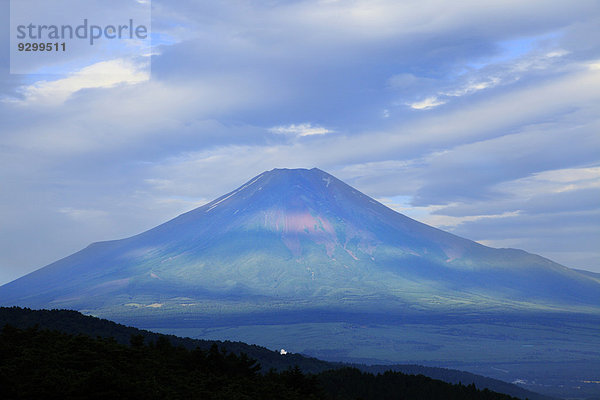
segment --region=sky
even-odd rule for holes
[[[10,1],[0,0],[0,285],[99,241],[123,238],[139,233],[233,190],[261,172],[275,168],[320,168],[407,216],[489,246],[522,248],[570,267],[600,272],[600,1],[585,1],[356,0],[256,1],[152,1],[152,50],[141,57],[122,53],[110,59],[92,58],[49,73],[10,74]]]

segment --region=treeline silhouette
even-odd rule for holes
[[[174,346],[182,346],[190,350],[197,348],[208,350],[214,344],[231,352],[238,354],[245,353],[250,357],[259,360],[264,373],[271,369],[284,370],[297,364],[305,372],[318,372],[330,369],[337,364],[298,354],[289,354],[282,358],[279,353],[260,346],[239,342],[195,339],[178,337],[173,335],[165,335],[120,324],[109,320],[84,315],[79,312],[71,310],[33,310],[28,308],[14,307],[0,307],[0,328],[7,323],[20,328],[27,328],[37,325],[43,329],[55,330],[76,335],[83,334],[93,337],[114,338],[118,343],[129,344],[131,335],[142,335],[146,342],[156,342],[159,337],[166,336]]]
[[[165,336],[160,336],[155,342],[145,343],[142,335],[131,336],[130,345],[124,345],[110,339],[68,334],[56,331],[42,330],[37,327],[21,329],[5,324],[0,335],[0,397],[6,399],[269,399],[508,399],[512,397],[484,390],[480,391],[473,386],[453,385],[421,376],[413,376],[395,372],[374,375],[351,368],[326,371],[316,375],[304,374],[298,367],[280,372],[271,371],[263,375],[257,362],[243,354],[237,355],[218,348],[216,344],[206,351],[198,348],[193,350],[173,346]]]
[[[259,367],[254,360],[222,351],[215,345],[207,351],[198,349],[190,351],[182,347],[173,347],[167,338],[161,337],[155,342],[144,344],[142,336],[132,336],[130,346],[120,344],[112,339],[98,338],[30,328],[23,330],[5,324],[0,336],[0,397],[4,399],[274,399],[323,399],[315,383],[309,387],[304,381],[285,373],[261,375],[257,373]],[[294,385],[288,385],[287,376]],[[305,381],[312,382],[309,378],[302,376]]]
[[[548,397],[523,389],[513,384],[482,376],[456,370],[415,365],[375,365],[353,364],[323,361],[316,358],[293,353],[289,353],[283,357],[279,353],[260,346],[247,344],[242,342],[204,340],[178,337],[173,335],[165,335],[174,346],[182,346],[190,350],[198,347],[206,351],[214,344],[236,354],[246,353],[250,357],[257,360],[261,365],[263,374],[272,369],[283,371],[297,364],[303,372],[316,374],[331,369],[337,369],[345,367],[353,367],[365,372],[376,374],[391,370],[401,372],[410,375],[423,375],[454,384],[461,382],[468,384],[474,383],[481,388],[488,388],[494,391],[507,394],[520,398],[528,398],[534,400],[549,400]],[[20,328],[32,327],[37,324],[40,328],[59,331],[74,334],[84,334],[94,337],[113,338],[119,343],[128,345],[131,335],[142,335],[147,343],[154,342],[163,335],[153,332],[119,324],[109,320],[84,315],[76,311],[68,310],[33,310],[28,308],[14,307],[0,307],[0,328],[8,323]]]

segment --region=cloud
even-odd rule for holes
[[[438,99],[437,97],[433,96],[434,97],[429,97],[421,101],[407,104],[413,109],[420,110],[421,110],[433,108],[446,103],[446,102]]]
[[[278,126],[273,127],[268,129],[270,132],[278,134],[291,135],[303,137],[302,136],[322,135],[329,134],[335,131],[316,125],[314,126],[310,123],[303,123],[301,124],[294,124]]]
[[[137,66],[130,61],[119,59],[104,61],[93,64],[69,75],[68,77],[51,81],[39,81],[27,86],[21,87],[19,91],[23,98],[6,100],[30,106],[58,106],[62,104],[75,93],[84,89],[110,88],[120,84],[134,84],[149,81],[149,75],[145,66],[141,67]]]
[[[102,210],[78,209],[67,207],[65,208],[60,208],[59,212],[67,215],[71,218],[75,220],[85,221],[91,219],[100,219],[105,218],[109,215],[106,211]]]
[[[572,268],[589,268],[597,270],[598,257],[597,252],[597,244],[600,240],[600,232],[592,225],[600,223],[600,210],[591,211],[522,215],[500,219],[488,220],[484,219],[470,222],[465,222],[452,231],[459,234],[495,247],[504,247],[523,248],[531,252],[543,255]]]
[[[541,254],[571,267],[594,268],[598,262],[598,255],[595,251],[600,235],[600,231],[592,225],[600,216],[600,167],[571,168],[545,171],[522,178],[496,185],[494,189],[500,195],[486,201],[457,203],[442,207],[435,207],[428,220],[444,228],[491,246],[524,248],[532,252]],[[488,217],[481,218],[482,213]]]
[[[416,87],[432,94],[422,100],[404,103],[411,108],[417,110],[430,109],[455,100],[461,97],[473,95],[485,90],[489,90],[501,86],[512,85],[525,79],[532,79],[537,76],[543,76],[550,68],[554,74],[565,65],[556,68],[570,52],[560,48],[555,48],[548,51],[533,50],[512,58],[507,59],[501,55],[499,61],[491,60],[487,64],[467,68],[456,76],[440,79],[434,79],[422,77],[416,77],[411,74],[402,74],[393,76],[389,81],[390,88],[397,90],[402,90],[404,95],[412,96],[410,89]],[[424,96],[421,92],[418,96]]]
[[[367,194],[382,199],[408,215],[474,239],[555,255],[568,265],[593,266],[600,254],[584,243],[578,257],[576,236],[597,237],[593,200],[597,193],[600,69],[600,14],[597,1],[559,2],[469,1],[458,4],[432,0],[411,3],[394,1],[205,2],[153,0],[153,26],[155,45],[150,77],[124,60],[89,67],[111,73],[101,78],[84,69],[59,79],[9,75],[5,57],[0,66],[0,212],[4,235],[0,234],[0,283],[95,241],[132,235],[236,188],[256,174],[277,167],[318,167],[336,175]],[[8,6],[2,3],[0,46],[8,54]]]

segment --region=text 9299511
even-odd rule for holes
[[[33,43],[27,42],[19,42],[17,46],[18,51],[33,52],[42,52],[46,51],[48,52],[55,51],[57,52],[62,51],[62,52],[66,51],[66,42],[54,42],[56,43],[49,42],[45,42],[40,43],[34,42]]]

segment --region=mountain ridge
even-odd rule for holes
[[[135,297],[159,292],[177,297],[228,297],[242,296],[285,300],[296,298],[338,299],[342,297],[393,298],[390,308],[417,303],[432,310],[440,299],[459,307],[488,302],[492,309],[504,303],[515,309],[526,309],[533,304],[549,311],[571,309],[590,312],[597,304],[598,282],[589,276],[567,268],[542,257],[516,249],[494,249],[421,223],[392,210],[327,173],[315,168],[310,170],[298,169],[275,169],[256,176],[238,188],[204,205],[130,238],[94,243],[82,250],[32,273],[0,287],[0,304],[12,302],[33,307],[51,304],[82,309],[94,307],[78,293],[86,292],[86,297],[122,293],[130,297],[128,304],[138,304]],[[527,280],[536,275],[536,285],[532,286]]]

